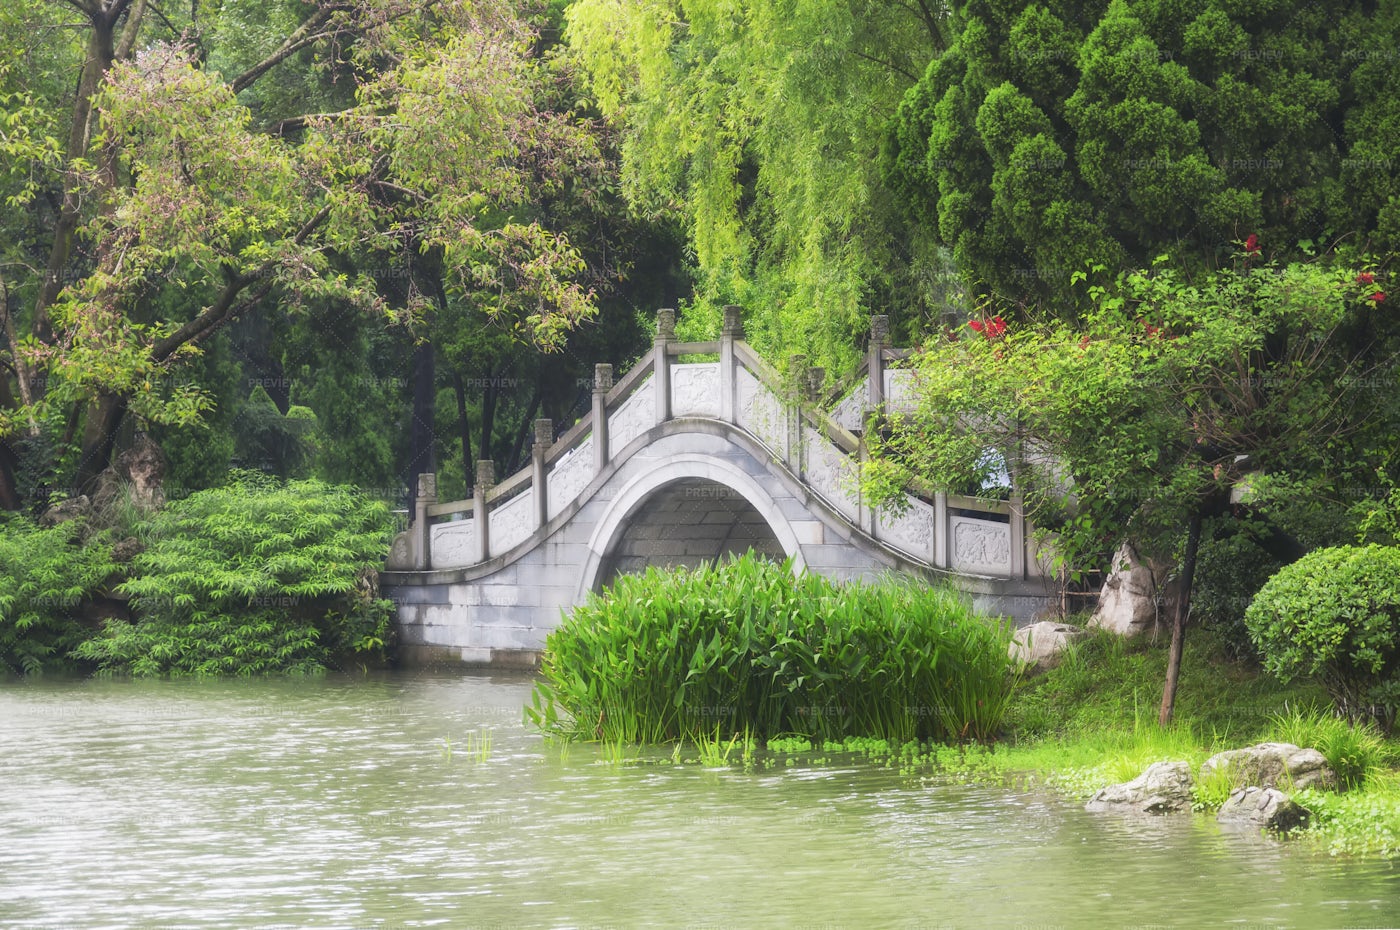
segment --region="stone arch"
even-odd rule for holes
[[[697,455],[673,457],[625,483],[596,524],[590,539],[578,591],[578,602],[600,586],[616,566],[612,559],[618,549],[622,536],[658,497],[692,488],[703,496],[710,489],[722,489],[724,496],[715,500],[732,516],[749,525],[748,512],[759,515],[784,557],[791,558],[795,572],[805,569],[805,559],[792,526],[766,490],[745,471],[723,460]],[[723,541],[717,538],[713,541],[716,555],[724,551]]]

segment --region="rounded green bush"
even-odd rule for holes
[[[1245,614],[1245,624],[1269,671],[1286,681],[1301,675],[1319,678],[1341,713],[1351,720],[1369,718],[1389,730],[1400,694],[1400,548],[1373,545],[1364,547],[1337,547],[1317,550],[1276,573],[1257,594]]]

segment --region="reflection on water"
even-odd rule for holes
[[[912,786],[889,772],[861,767],[759,769],[751,773],[658,765],[616,767],[598,762],[594,748],[552,749],[520,721],[530,682],[518,677],[407,675],[367,679],[205,682],[11,682],[0,685],[0,928],[264,927],[726,927],[1324,927],[1400,925],[1400,873],[1385,862],[1336,860],[1254,835],[1221,832],[1206,818],[1125,819],[1084,813],[1072,802],[1004,789]]]

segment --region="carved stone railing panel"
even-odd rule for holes
[[[432,527],[431,546],[431,563],[433,570],[463,567],[476,562],[476,537],[474,520],[468,519],[440,523]]]
[[[864,414],[868,403],[869,387],[866,380],[862,380],[831,412],[830,416],[841,427],[852,432],[858,432],[863,429]]]
[[[915,373],[907,369],[892,369],[885,371],[885,393],[887,413],[910,413],[915,407]]]
[[[617,408],[608,412],[609,458],[616,456],[629,443],[656,424],[655,378],[648,378]]]
[[[857,463],[837,448],[814,428],[804,426],[802,431],[806,462],[804,473],[811,487],[838,511],[854,523],[859,519],[859,511]]]
[[[956,571],[977,574],[1010,576],[1012,567],[1011,550],[1012,541],[1009,524],[974,519],[961,516],[952,516],[950,520],[950,549],[951,567]]]
[[[718,416],[720,412],[721,384],[720,364],[716,363],[694,363],[673,365],[671,369],[672,416]]]
[[[536,528],[533,496],[533,489],[527,489],[503,504],[491,510],[490,514],[489,537],[491,552],[493,556],[507,551],[530,536]]]
[[[549,518],[553,517],[573,502],[594,477],[593,436],[589,435],[555,462],[547,477]]]
[[[934,562],[934,544],[936,529],[935,507],[923,501],[910,497],[908,507],[901,515],[884,510],[878,511],[876,515],[876,530],[878,538],[886,544],[926,563]]]
[[[784,406],[771,389],[741,365],[737,372],[737,417],[738,425],[756,437],[776,455],[784,455],[787,429]]]

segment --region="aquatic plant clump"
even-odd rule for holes
[[[840,585],[814,574],[794,575],[790,566],[747,556],[721,565],[693,570],[655,570],[620,578],[611,589],[576,608],[548,638],[529,716],[542,728],[570,738],[652,742],[746,732],[760,738],[797,735],[823,739],[858,735],[892,739],[987,740],[998,731],[1018,675],[1007,653],[1011,628],[977,615],[960,595],[950,590],[894,581]]]

